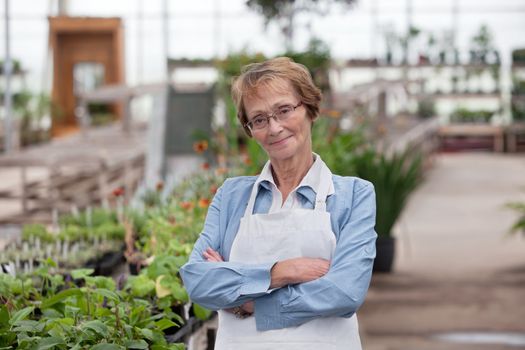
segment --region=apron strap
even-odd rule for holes
[[[314,209],[317,210],[326,211],[326,201],[331,188],[333,186],[332,173],[323,161],[319,159],[322,163],[322,167],[320,177],[320,182],[318,190],[316,196],[315,205]]]
[[[252,189],[248,204],[243,217],[248,217],[248,216],[253,214],[254,207],[255,203],[255,200],[257,195],[260,182],[259,179],[260,175],[258,176],[256,180],[252,188]],[[266,171],[266,169],[270,167],[271,165],[270,160],[268,160],[261,171],[261,174]]]
[[[255,201],[257,195],[258,189],[260,182],[258,181],[256,181],[253,186],[252,189],[248,204],[243,217],[246,217],[253,214],[254,207]]]

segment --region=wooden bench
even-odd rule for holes
[[[492,139],[492,149],[496,152],[504,152],[504,128],[500,126],[487,125],[483,124],[452,124],[450,125],[440,127],[438,132],[443,144],[447,140],[457,138],[486,139]]]

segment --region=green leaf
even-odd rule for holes
[[[132,276],[135,278],[130,278],[129,282],[131,286],[131,288],[133,295],[139,297],[143,297],[151,293],[155,290],[155,282],[150,279],[145,275],[140,275],[138,276]]]
[[[49,337],[45,338],[42,338],[37,344],[36,349],[39,350],[44,350],[51,349],[58,345],[66,345],[66,344],[62,338],[54,337]]]
[[[154,338],[154,336],[153,331],[147,328],[144,328],[140,329],[140,331],[145,338],[149,340],[153,340]]]
[[[93,290],[94,293],[104,297],[115,302],[118,302],[120,299],[117,293],[111,291],[107,289],[97,289]]]
[[[142,340],[130,340],[125,343],[126,348],[131,349],[148,349],[148,344],[146,341]]]
[[[174,344],[169,344],[169,350],[185,350],[186,348],[185,344],[183,343],[176,343]]]
[[[193,306],[193,311],[196,317],[200,319],[201,320],[206,320],[210,317],[211,313],[211,311],[195,303],[193,303],[192,308]]]
[[[5,305],[0,305],[0,326],[9,324],[9,313]],[[1,326],[0,328],[1,330]]]
[[[33,312],[34,308],[35,307],[27,307],[18,311],[13,315],[9,321],[9,325],[13,325],[20,321],[24,319]]]
[[[168,328],[175,326],[177,326],[177,324],[170,320],[165,318],[162,319],[154,323],[156,324],[155,325],[162,331]]]
[[[82,323],[81,329],[84,330],[89,329],[100,335],[104,336],[108,333],[108,328],[105,324],[98,320],[92,320],[94,321],[89,321],[83,324]]]
[[[115,344],[101,343],[103,344],[98,344],[92,347],[91,346],[91,350],[119,350],[123,348]]]
[[[82,293],[80,289],[72,288],[74,289],[69,289],[62,291],[59,293],[55,295],[50,298],[43,301],[41,307],[43,309],[48,308],[72,296],[82,296],[83,293]]]
[[[20,320],[15,324],[13,326],[13,331],[17,333],[24,332],[31,332],[33,333],[38,332],[36,333],[42,332],[45,326],[45,323],[36,321],[37,320]]]
[[[170,285],[170,288],[172,292],[173,297],[177,300],[183,302],[188,302],[189,298],[186,289],[178,282],[177,282]]]
[[[84,278],[93,274],[94,273],[94,269],[77,269],[72,271],[71,272],[71,276],[75,279],[79,279]]]

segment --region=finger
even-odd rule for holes
[[[203,257],[209,262],[217,262],[220,260],[218,260],[213,256],[206,252],[203,252]]]
[[[210,248],[208,248],[208,253],[209,251],[210,256],[212,256],[216,259],[218,260],[216,261],[223,261],[222,257],[219,253],[214,250]]]

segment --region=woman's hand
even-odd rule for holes
[[[318,279],[323,276],[329,271],[330,263],[328,260],[317,258],[295,258],[277,262],[272,268],[271,273],[271,283],[270,288],[279,288],[291,284],[303,283]]]
[[[221,255],[217,252],[211,248],[207,248],[206,251],[203,252],[203,257],[209,262],[222,262],[224,261]]]
[[[225,311],[235,314],[238,318],[244,318],[252,315],[254,311],[254,306],[253,301],[249,301],[239,307],[233,308],[225,309]],[[203,252],[203,257],[209,262],[222,262],[224,261],[221,255],[217,252],[211,248],[207,248],[205,252]]]

